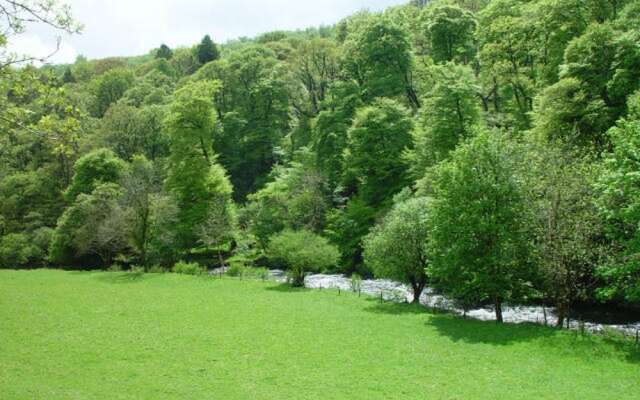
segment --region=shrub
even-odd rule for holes
[[[332,245],[324,238],[311,232],[304,230],[296,231],[286,230],[271,238],[268,246],[267,253],[271,260],[284,264],[288,269],[288,279],[295,286],[304,286],[304,277],[307,272],[321,271],[335,266],[340,258],[340,254],[336,247]]]
[[[110,272],[121,272],[122,270],[122,266],[119,264],[117,263],[113,263],[107,270]]]
[[[233,277],[239,277],[244,275],[246,267],[244,264],[235,262],[231,263],[230,267],[227,269],[226,274]]]
[[[0,238],[0,267],[9,268],[23,268],[38,262],[44,258],[44,255],[39,247],[35,245],[28,235],[24,234],[10,234]]]
[[[351,290],[354,292],[358,292],[361,290],[362,278],[359,274],[355,273],[351,276],[350,284]]]
[[[166,271],[166,269],[160,265],[156,264],[149,267],[148,266],[147,272],[150,273],[165,273]]]
[[[189,263],[181,261],[175,264],[172,269],[172,272],[180,274],[193,275],[200,275],[205,273],[205,268],[199,264],[194,262],[195,263]]]
[[[145,268],[142,266],[136,265],[132,265],[130,268],[130,272],[135,273],[143,273],[145,272]]]

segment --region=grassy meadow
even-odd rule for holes
[[[640,393],[640,354],[630,343],[529,325],[503,325],[462,319],[403,304],[380,303],[375,299],[342,292],[295,289],[275,282],[161,274],[0,270],[0,399],[372,399],[637,399]]]

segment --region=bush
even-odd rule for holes
[[[149,267],[148,266],[147,272],[150,273],[164,273],[168,271],[163,267],[160,265],[156,264]]]
[[[269,258],[273,261],[283,263],[288,269],[288,279],[295,286],[304,286],[304,278],[307,272],[321,271],[335,266],[340,258],[340,254],[336,247],[332,245],[324,238],[311,232],[305,230],[295,231],[287,230],[271,238],[267,251]]]
[[[188,263],[181,261],[175,264],[172,269],[172,272],[180,274],[193,275],[201,275],[205,273],[205,268],[199,264],[194,262],[195,263]]]
[[[123,269],[121,265],[117,263],[113,263],[107,270],[107,271],[112,272],[121,272]]]
[[[0,267],[7,268],[24,268],[42,261],[45,255],[39,247],[35,245],[29,236],[25,234],[10,234],[0,238]]]
[[[362,278],[359,274],[355,273],[351,276],[350,284],[351,290],[354,292],[358,292],[361,290]]]
[[[231,263],[230,267],[227,269],[226,274],[233,277],[238,277],[243,276],[247,267],[243,264],[234,262],[235,263]]]
[[[268,268],[259,268],[249,267],[239,263],[235,263],[230,266],[226,273],[228,275],[234,277],[252,278],[264,280],[268,279],[270,275]]]

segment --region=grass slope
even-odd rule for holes
[[[293,290],[276,283],[168,275],[141,275],[122,273],[87,273],[38,270],[34,271],[0,271],[0,399],[391,399],[637,399],[640,392],[640,358],[630,345],[534,326],[502,326],[429,313],[420,308],[378,302],[342,292]]]

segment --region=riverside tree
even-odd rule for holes
[[[388,214],[371,231],[364,239],[364,261],[370,266],[376,277],[391,279],[410,285],[413,293],[413,303],[419,303],[420,296],[427,283],[426,271],[428,264],[427,239],[429,235],[429,200],[423,197],[419,197],[402,201],[394,205]]]
[[[171,143],[166,186],[175,198],[178,206],[178,222],[175,228],[179,248],[184,251],[197,246],[198,240],[197,227],[202,226],[211,217],[211,209],[221,196],[226,196],[230,191],[230,185],[221,167],[216,164],[216,157],[212,149],[212,141],[216,118],[213,106],[213,96],[220,86],[215,82],[200,81],[189,83],[176,92],[166,123],[171,136]]]
[[[483,131],[456,149],[449,160],[438,166],[434,176],[434,194],[429,241],[431,260],[428,271],[437,286],[445,293],[465,304],[475,301],[489,301],[494,305],[497,322],[503,322],[502,309],[503,303],[522,299],[531,285],[533,273],[529,260],[530,242],[527,232],[526,208],[525,197],[516,174],[515,150],[506,139],[496,132]]]
[[[284,264],[289,270],[289,279],[293,286],[304,286],[304,279],[307,273],[326,270],[336,265],[340,257],[339,251],[324,238],[311,232],[304,230],[297,231],[285,230],[272,238],[268,246],[267,254],[271,260]]]

